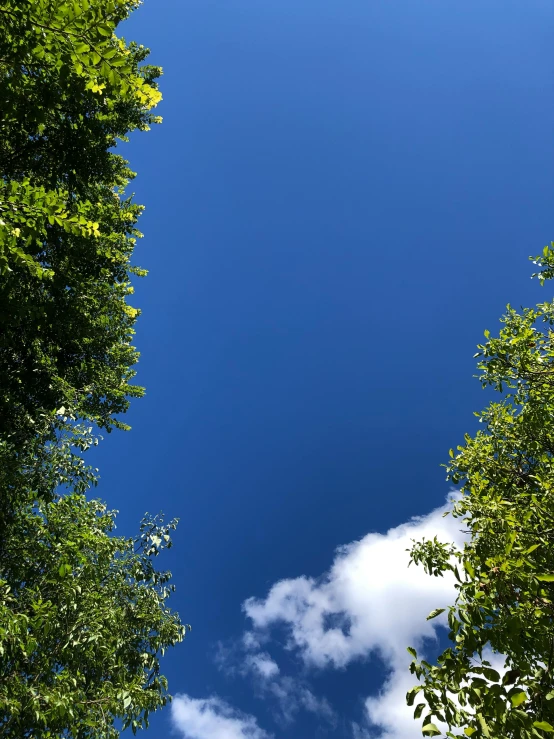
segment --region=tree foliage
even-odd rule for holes
[[[170,531],[176,527],[176,520],[164,526],[163,519],[145,516],[137,537],[129,538],[111,536],[115,515],[97,500],[88,501],[83,491],[96,482],[96,472],[83,464],[76,442],[86,446],[91,443],[90,429],[74,428],[61,434],[43,461],[39,478],[73,488],[67,495],[54,494],[37,502],[31,484],[37,470],[22,471],[17,500],[27,499],[3,531],[0,565],[0,736],[110,738],[119,736],[116,720],[136,731],[148,724],[148,714],[167,703],[167,682],[160,672],[159,658],[166,648],[182,640],[186,629],[166,602],[173,588],[169,583],[170,573],[156,570],[152,559],[171,544]]]
[[[170,534],[177,524],[146,516],[135,538],[113,536],[115,513],[86,495],[97,482],[97,472],[86,465],[82,454],[96,442],[96,429],[127,428],[119,416],[143,389],[131,384],[138,355],[131,342],[138,310],[129,305],[133,277],[146,273],[131,264],[141,209],[125,192],[134,175],[116,147],[132,133],[160,120],[151,112],[161,97],[155,84],[161,70],[144,63],[149,50],[117,37],[114,30],[139,4],[139,0],[2,0],[0,10],[0,364],[0,736],[44,738],[62,737],[111,739],[127,726],[134,731],[148,724],[148,714],[168,701],[167,684],[160,672],[160,657],[166,648],[182,640],[186,628],[168,606],[170,573],[157,570],[152,559],[171,543]]]
[[[518,311],[508,306],[498,338],[485,331],[486,343],[477,347],[481,382],[501,395],[477,416],[483,427],[473,438],[466,434],[465,444],[452,451],[447,476],[462,492],[451,513],[461,519],[470,536],[462,551],[436,540],[416,543],[411,558],[436,577],[452,571],[456,579],[457,599],[448,612],[450,646],[444,650],[435,664],[414,659],[411,669],[421,683],[408,693],[409,705],[416,703],[415,718],[423,717],[423,735],[443,736],[442,725],[448,737],[529,739],[554,734],[554,300]],[[534,262],[540,266],[539,281],[554,277],[554,241]],[[505,668],[499,672],[491,667],[490,654],[505,658]]]
[[[142,394],[142,389],[131,385],[137,354],[131,343],[137,311],[128,304],[132,274],[144,274],[129,262],[138,233],[135,224],[142,208],[123,194],[134,174],[113,147],[136,129],[144,130],[159,119],[150,112],[160,99],[155,81],[161,70],[143,63],[149,50],[115,36],[116,27],[140,3],[136,0],[5,0],[0,7],[0,310],[0,439],[11,439],[19,445],[49,424],[60,407],[101,427],[125,426],[116,417],[127,409],[130,397]]]

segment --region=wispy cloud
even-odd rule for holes
[[[262,650],[262,641],[270,641],[269,635],[256,634],[252,632],[245,632],[242,639],[229,646],[219,643],[215,659],[217,665],[226,674],[234,677],[239,676],[251,679],[254,696],[265,700],[270,699],[270,708],[278,724],[292,724],[299,711],[303,710],[316,715],[321,719],[332,725],[336,723],[336,714],[327,700],[313,694],[304,674],[284,675],[276,661],[267,652]]]
[[[271,739],[272,736],[259,727],[256,720],[253,716],[241,713],[232,708],[229,704],[217,697],[212,697],[205,699],[194,699],[187,695],[176,695],[171,705],[171,715],[173,727],[185,739]]]
[[[278,665],[268,654],[259,652],[260,653],[250,654],[246,656],[245,663],[245,667],[250,671],[260,676],[265,680],[275,679],[280,672]]]

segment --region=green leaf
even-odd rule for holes
[[[535,576],[537,580],[541,581],[550,582],[554,582],[554,573],[544,573]]]
[[[541,730],[548,732],[554,732],[554,728],[549,722],[545,721],[535,721],[533,724],[534,727]]]
[[[406,701],[408,706],[412,706],[415,700],[416,695],[422,690],[422,686],[421,685],[413,688],[407,692],[406,697]]]
[[[72,572],[72,568],[70,564],[65,563],[59,566],[58,572],[59,576],[63,578],[67,575]]]
[[[523,691],[518,691],[509,698],[513,707],[516,708],[522,704],[527,700],[527,694]]]
[[[447,609],[443,608],[436,608],[428,615],[426,620],[431,620],[435,618],[441,614]]]
[[[476,733],[477,729],[472,727],[467,727],[465,728],[464,729],[464,733],[469,737]]]
[[[487,723],[484,717],[481,713],[477,713],[477,719],[481,728],[481,731],[484,737],[490,737],[490,731]]]
[[[497,671],[493,669],[488,667],[484,667],[483,669],[483,673],[485,677],[489,680],[493,682],[497,682],[500,681],[500,675]]]
[[[408,647],[407,650],[414,659],[417,659],[417,653],[415,649],[411,647]]]
[[[531,546],[526,550],[525,550],[524,554],[528,554],[534,551],[542,545],[539,543],[538,543]]]
[[[502,685],[509,685],[513,684],[517,681],[521,674],[519,670],[513,669],[509,669],[505,674],[502,679]]]
[[[508,540],[505,547],[505,553],[506,555],[510,554],[511,551],[513,547],[513,545],[517,536],[516,532],[512,531],[511,531],[508,536]]]
[[[438,736],[442,733],[434,723],[426,723],[422,728],[422,734],[425,736]]]

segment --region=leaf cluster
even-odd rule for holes
[[[415,707],[415,718],[423,717],[423,735],[432,736],[530,739],[554,734],[554,326],[554,301],[517,311],[508,305],[498,337],[485,333],[486,342],[477,348],[483,387],[491,387],[501,396],[478,415],[482,428],[455,451],[451,450],[447,476],[462,492],[450,513],[461,520],[470,537],[461,550],[434,540],[416,543],[411,551],[413,560],[434,577],[453,572],[457,590],[456,602],[448,609],[449,645],[433,665],[414,656],[411,670],[421,683],[407,694],[411,706],[418,696],[423,701]],[[541,280],[550,278],[554,257],[554,243],[534,260],[544,269],[538,274]],[[505,660],[504,672],[497,672],[486,657],[494,653]]]
[[[154,559],[162,549],[171,546],[171,533],[178,521],[164,524],[161,517],[145,516],[137,537],[125,538],[112,535],[116,514],[98,500],[88,500],[82,491],[64,495],[54,494],[49,501],[36,501],[31,493],[4,530],[0,562],[0,736],[43,737],[119,737],[118,720],[135,731],[148,725],[148,715],[168,702],[167,681],[160,672],[160,657],[167,648],[182,641],[187,628],[166,604],[173,587],[169,583],[170,573],[156,570]],[[87,431],[74,430],[61,436],[46,465],[54,481],[62,469],[85,490],[97,476],[82,464],[72,470],[72,462],[82,458],[71,448],[78,439],[87,444]],[[16,498],[22,501],[23,489]]]
[[[142,209],[124,194],[134,174],[114,148],[134,130],[145,130],[160,119],[151,112],[161,97],[156,85],[160,69],[143,63],[149,50],[115,36],[116,27],[138,4],[137,0],[75,0],[6,0],[0,8],[0,325],[0,439],[10,438],[19,445],[36,434],[37,424],[60,407],[107,430],[125,426],[118,417],[128,409],[129,399],[144,392],[131,383],[138,355],[132,346],[133,326],[139,311],[128,304],[132,276],[145,273],[131,264],[132,251],[140,234],[135,225]]]
[[[139,0],[2,0],[0,10],[0,368],[0,736],[42,739],[61,737],[112,739],[128,726],[134,732],[148,725],[148,715],[171,699],[159,663],[165,649],[183,640],[187,628],[168,606],[170,572],[158,571],[153,562],[161,550],[169,547],[176,520],[165,525],[161,517],[146,516],[136,537],[114,536],[115,513],[86,495],[98,482],[98,471],[86,465],[82,454],[98,443],[98,429],[128,428],[119,417],[144,390],[132,383],[138,354],[132,344],[138,310],[129,304],[133,277],[146,274],[131,263],[141,209],[126,192],[134,174],[116,148],[135,130],[146,130],[160,119],[151,112],[161,98],[156,83],[161,70],[145,63],[149,50],[116,36],[116,27],[139,5]]]

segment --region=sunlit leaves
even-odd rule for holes
[[[518,691],[511,695],[510,700],[513,707],[518,707],[522,704],[527,701],[527,694],[523,691]]]
[[[470,536],[462,551],[436,540],[416,542],[411,551],[412,561],[423,566],[430,575],[454,574],[458,596],[448,612],[450,646],[432,664],[414,657],[410,670],[420,682],[416,691],[427,707],[424,728],[436,718],[438,726],[446,724],[448,737],[467,736],[516,739],[529,739],[553,732],[554,715],[554,505],[554,302],[543,302],[535,308],[517,311],[508,305],[498,337],[486,330],[486,343],[477,347],[482,386],[494,388],[500,396],[478,415],[481,427],[474,437],[465,435],[465,443],[449,453],[448,478],[462,491],[451,511]],[[541,268],[540,281],[554,277],[554,243],[534,260]],[[506,662],[504,671],[495,670],[485,657],[489,653]],[[408,692],[408,704],[413,705],[415,691]]]
[[[181,641],[187,628],[168,607],[168,599],[173,590],[169,574],[154,567],[154,557],[171,545],[171,535],[178,521],[163,522],[163,516],[144,516],[138,535],[129,538],[113,535],[116,514],[98,500],[87,501],[85,494],[97,481],[97,471],[86,466],[81,454],[97,442],[90,428],[75,425],[60,407],[56,429],[20,455],[17,475],[0,467],[0,487],[14,491],[12,513],[3,523],[0,541],[0,736],[51,739],[55,736],[78,736],[103,739],[119,737],[118,720],[136,730],[148,724],[148,715],[169,700],[165,678],[160,674],[160,657],[165,649]]]
[[[151,560],[152,551],[144,546],[143,536],[128,539],[111,535],[115,515],[98,501],[88,501],[81,495],[76,494],[22,509],[4,537],[0,585],[0,736],[34,737],[71,736],[110,738],[119,736],[116,719],[136,728],[147,726],[148,714],[167,703],[167,683],[159,671],[159,655],[168,647],[182,641],[186,628],[165,603],[171,592],[168,573],[155,570]],[[143,526],[151,537],[167,537],[167,530],[176,526],[149,519]]]
[[[554,728],[549,722],[545,721],[535,721],[533,724],[534,728],[550,733],[554,732]]]
[[[156,85],[160,69],[144,63],[149,50],[116,37],[117,27],[139,3],[135,0],[5,0],[0,8],[0,243],[0,439],[14,438],[18,444],[34,435],[38,421],[64,404],[74,415],[106,428],[126,427],[117,416],[126,411],[130,399],[143,391],[132,384],[137,354],[132,347],[133,325],[139,312],[128,304],[131,274],[145,274],[131,265],[132,250],[140,233],[135,227],[141,208],[123,195],[134,174],[114,148],[134,130],[145,130],[160,119],[151,112],[161,97]]]
[[[422,732],[423,736],[440,736],[441,732],[435,724],[431,723],[426,723],[422,728]]]
[[[158,662],[165,649],[183,639],[185,628],[166,604],[172,589],[169,573],[156,570],[152,559],[169,546],[176,523],[147,515],[136,538],[113,537],[114,514],[98,501],[88,501],[84,495],[97,481],[97,471],[86,466],[81,454],[97,443],[94,428],[127,428],[119,417],[143,390],[132,384],[138,354],[132,345],[137,310],[128,301],[133,292],[131,279],[147,273],[131,264],[141,209],[125,192],[134,175],[115,148],[134,130],[146,130],[161,119],[150,112],[161,98],[155,83],[161,71],[144,63],[149,50],[116,37],[116,30],[140,0],[3,0],[0,9],[0,373],[0,736],[41,738],[68,737],[111,739],[128,727],[134,732],[148,724],[148,714],[168,702],[167,686]]]

